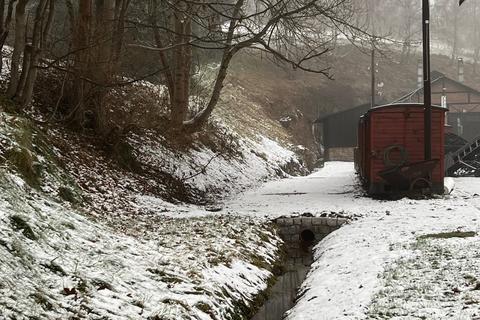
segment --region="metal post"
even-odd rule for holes
[[[374,108],[376,105],[376,76],[375,57],[375,49],[373,48],[371,52],[371,108]]]
[[[429,0],[423,0],[422,13],[423,35],[423,54],[424,96],[424,156],[425,160],[431,160],[432,154],[432,139],[431,124],[432,120],[431,91],[430,64],[430,15]]]
[[[421,59],[418,60],[417,71],[417,88],[420,89],[423,87],[423,63]]]
[[[458,58],[457,64],[459,65],[457,66],[458,72],[458,81],[462,83],[464,82],[464,63],[463,58]]]
[[[372,41],[371,60],[371,108],[374,108],[376,105],[376,77],[375,54],[375,1],[372,1],[368,3],[370,4],[369,11],[369,15],[372,38],[371,41]]]

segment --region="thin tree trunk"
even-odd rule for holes
[[[215,82],[211,97],[207,106],[207,107],[200,112],[191,119],[184,122],[184,129],[189,132],[194,132],[199,130],[207,121],[218,103],[220,96],[228,70],[229,65],[232,59],[237,52],[242,49],[242,46],[236,45],[232,45],[235,30],[237,22],[237,19],[240,19],[240,10],[244,3],[244,0],[238,0],[235,7],[232,17],[235,17],[230,22],[229,29],[227,34],[226,47],[223,52],[223,56]]]
[[[172,99],[174,95],[174,90],[175,86],[172,71],[169,67],[168,59],[165,52],[159,51],[160,68],[164,70],[163,75],[165,77],[165,81],[169,92],[170,99]],[[156,47],[160,49],[164,47],[164,44],[160,32],[158,28],[158,16],[157,18],[158,10],[158,4],[157,0],[152,0],[151,15],[150,20],[151,18],[151,23],[153,27],[154,38],[156,45]]]
[[[5,9],[5,0],[0,0],[0,37],[5,33],[6,24]],[[1,74],[3,67],[3,48],[4,42],[3,40],[2,42],[0,38],[0,73]]]
[[[112,82],[112,59],[114,26],[115,12],[115,0],[97,0],[97,23],[96,30],[97,58],[98,64],[92,75],[95,80],[99,85],[96,89],[96,94],[94,98],[95,111],[96,129],[99,134],[104,135],[108,134],[108,121],[106,109],[105,98],[107,91],[105,88]]]
[[[116,6],[115,11],[115,29],[113,37],[114,44],[112,50],[112,65],[114,72],[118,72],[120,67],[121,56],[124,43],[125,25],[125,21],[127,13],[131,0],[119,0]]]
[[[170,98],[171,102],[171,121],[174,128],[182,128],[184,122],[188,113],[190,89],[190,77],[192,58],[192,50],[190,45],[179,45],[174,49],[173,54],[174,82],[174,88],[173,97]],[[189,43],[191,32],[191,18],[186,16],[182,12],[178,12],[175,17],[174,21],[175,27],[175,32],[174,43],[177,44]]]
[[[91,35],[92,13],[92,0],[79,0],[78,15],[78,20],[76,23],[74,38],[74,50],[76,51],[74,65],[75,74],[74,85],[74,101],[75,105],[73,122],[78,126],[83,127],[85,116],[85,97],[87,89],[87,83],[81,78],[88,77],[88,73],[90,58],[90,50],[89,48]]]
[[[38,70],[38,64],[41,59],[47,43],[48,36],[50,32],[54,16],[55,4],[55,0],[41,0],[38,6],[35,19],[34,28],[34,33],[31,47],[32,49],[29,65],[29,68],[24,71],[28,74],[27,75],[25,83],[21,93],[16,95],[20,96],[20,101],[23,107],[26,107],[32,101],[34,86],[37,78]]]
[[[30,69],[30,65],[32,58],[33,54],[33,50],[34,50],[31,44],[26,44],[25,47],[23,55],[21,72],[16,91],[13,96],[14,101],[20,101],[21,99],[22,88],[24,88],[27,78],[27,74]]]
[[[26,43],[23,56],[23,62],[20,80],[15,93],[15,99],[20,102],[22,102],[25,93],[25,89],[31,80],[29,78],[33,76],[33,68],[35,68],[38,52],[40,49],[40,45],[43,20],[43,14],[47,4],[47,0],[40,0],[37,6],[35,15],[33,28],[32,35],[32,43]],[[21,103],[22,107],[26,106]]]
[[[225,78],[226,78],[229,65],[237,49],[231,48],[226,50],[226,54],[224,54],[217,76],[212,94],[208,104],[206,108],[199,113],[192,119],[183,123],[187,131],[192,132],[198,131],[207,121],[211,115],[219,100]]]
[[[10,98],[14,98],[19,83],[20,77],[20,66],[22,54],[24,51],[25,46],[26,24],[26,6],[29,0],[19,0],[16,6],[15,11],[15,30],[14,49],[13,49],[11,66],[10,79],[6,95]]]
[[[13,14],[14,5],[17,0],[9,0],[5,13],[5,0],[0,0],[0,74],[2,73],[3,67],[3,50],[5,43],[10,31],[11,26],[11,22]]]

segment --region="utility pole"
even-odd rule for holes
[[[432,117],[431,94],[430,62],[430,13],[429,0],[423,0],[422,10],[423,38],[423,67],[424,89],[424,160],[431,160],[432,150],[432,136],[431,127]]]
[[[375,55],[375,39],[373,38],[375,35],[375,25],[374,21],[375,15],[375,1],[371,1],[370,14],[370,20],[372,36],[372,40],[371,61],[371,108],[374,108],[376,105],[376,76]]]
[[[371,108],[374,108],[376,105],[376,75],[375,56],[375,51],[374,46],[371,51]]]

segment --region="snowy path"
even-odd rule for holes
[[[327,163],[325,168],[307,177],[295,178],[268,183],[261,189],[247,193],[226,204],[225,210],[232,213],[238,213],[275,216],[309,212],[315,214],[327,211],[342,212],[347,215],[360,215],[364,216],[329,236],[316,247],[313,268],[304,284],[305,293],[290,313],[288,319],[308,320],[335,319],[359,319],[372,317],[372,301],[387,284],[384,275],[385,271],[402,259],[420,259],[420,250],[414,250],[414,245],[422,235],[442,232],[463,231],[479,231],[480,205],[480,179],[468,178],[456,180],[456,190],[449,196],[431,200],[416,200],[404,199],[397,201],[379,201],[361,197],[354,178],[353,163]],[[470,319],[477,315],[478,308],[464,306],[453,298],[448,301],[448,308],[443,304],[443,300],[434,296],[427,298],[420,296],[415,299],[425,299],[413,307],[408,303],[399,309],[411,313],[394,317],[400,319],[410,319],[413,313],[431,319]],[[445,239],[440,245],[455,246],[454,255],[462,254],[462,241],[473,241],[461,239]],[[439,287],[452,276],[448,273],[435,277]],[[398,283],[408,287],[411,278],[400,276]]]
[[[229,202],[225,205],[225,210],[232,213],[237,213],[273,216],[290,215],[296,213],[319,213],[327,211],[339,212],[347,211],[351,214],[363,214],[371,204],[371,200],[361,197],[353,170],[353,164],[348,162],[333,162],[328,164],[323,168],[307,177],[296,177],[267,183],[262,188],[248,192]]]

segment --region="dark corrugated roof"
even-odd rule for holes
[[[353,108],[347,109],[340,111],[328,114],[320,117],[315,120],[314,123],[319,123],[324,121],[324,120],[333,116],[337,116],[346,113],[351,112],[358,109],[364,109],[370,106],[372,104],[368,103],[366,103],[361,105],[360,105]],[[379,106],[379,104],[375,105],[378,106]]]
[[[467,91],[476,93],[476,94],[480,95],[480,92],[477,90],[468,86],[463,83],[448,77],[444,74],[438,71],[432,71],[431,76],[432,80],[432,84],[433,84],[443,79],[445,79],[454,83],[462,87]],[[423,87],[416,89],[409,93],[394,101],[393,103],[399,103],[404,101],[414,95],[418,93],[422,93],[423,91]]]

